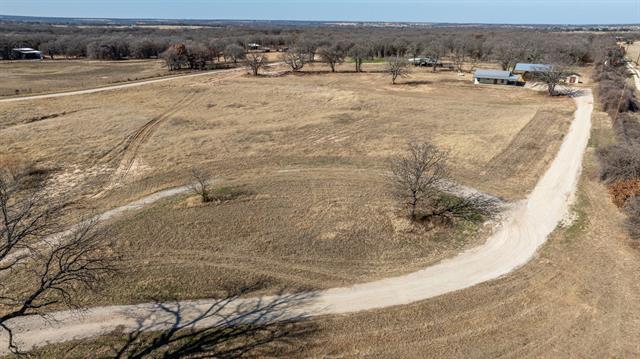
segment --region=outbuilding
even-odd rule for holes
[[[524,86],[525,82],[520,75],[513,74],[508,71],[497,70],[491,69],[477,69],[474,73],[474,84],[498,84],[518,86]]]
[[[582,83],[582,79],[580,74],[576,73],[572,73],[566,77],[565,82],[569,84],[571,84]]]
[[[14,59],[21,60],[42,60],[43,56],[41,52],[31,48],[15,48],[13,49],[12,50],[12,56]]]
[[[524,80],[531,80],[535,73],[544,72],[552,70],[553,66],[546,64],[522,63],[517,63],[514,68],[513,74],[521,75]]]

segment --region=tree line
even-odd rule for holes
[[[598,83],[598,100],[602,109],[610,115],[616,139],[615,143],[598,149],[598,156],[600,167],[600,177],[607,185],[612,196],[614,203],[625,212],[627,219],[626,225],[631,238],[640,240],[640,104],[635,94],[636,90],[630,78],[630,74],[624,56],[624,49],[618,46],[612,38],[601,42],[598,51],[594,78]]]
[[[356,71],[359,71],[365,58],[412,57],[425,56],[437,61],[445,56],[458,65],[464,62],[478,63],[489,60],[498,62],[504,70],[510,69],[518,62],[541,62],[547,54],[553,54],[568,63],[580,65],[593,61],[592,43],[600,36],[595,34],[553,32],[549,30],[506,29],[491,27],[457,28],[392,28],[358,27],[346,28],[334,26],[272,28],[229,26],[178,29],[167,29],[144,27],[87,27],[2,23],[0,29],[0,59],[11,59],[11,48],[30,47],[38,49],[47,57],[86,58],[106,60],[158,58],[163,52],[177,44],[183,44],[194,53],[207,53],[207,58],[213,61],[221,59],[227,50],[239,47],[248,50],[250,44],[258,44],[265,48],[276,50],[294,47],[311,59],[323,49],[326,58],[332,56],[336,61],[329,61],[330,66],[339,62],[341,57],[349,56],[355,60]]]

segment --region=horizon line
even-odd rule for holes
[[[30,15],[0,14],[0,17],[35,18],[46,19],[64,19],[81,20],[85,21],[90,20],[133,20],[156,21],[216,21],[269,22],[299,22],[322,23],[384,23],[407,24],[433,24],[440,25],[444,24],[459,25],[495,25],[518,26],[615,26],[640,26],[640,22],[636,23],[520,23],[486,22],[474,22],[420,21],[384,20],[316,20],[294,19],[276,19],[222,18],[213,18],[209,19],[201,18],[175,18],[131,17],[100,17],[84,16],[80,17],[74,16],[46,16]]]

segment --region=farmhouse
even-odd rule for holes
[[[21,60],[40,60],[44,59],[41,52],[31,48],[16,48],[12,49],[12,56],[14,59]]]
[[[525,82],[520,75],[514,74],[508,71],[497,70],[489,69],[477,69],[474,73],[474,84],[499,84],[519,86],[523,86]]]
[[[519,63],[515,65],[513,72],[514,74],[521,75],[523,79],[528,80],[532,78],[535,73],[541,72],[548,71],[552,69],[552,65],[542,64],[523,63]]]

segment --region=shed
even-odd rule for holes
[[[474,73],[474,84],[499,84],[521,86],[525,83],[520,75],[513,74],[508,71],[497,70],[491,69],[477,69]]]
[[[25,60],[42,60],[43,58],[42,54],[41,52],[31,48],[16,48],[12,49],[12,55],[14,59]]]
[[[580,74],[576,73],[572,73],[566,77],[565,82],[570,84],[581,83],[582,83],[582,78]]]

